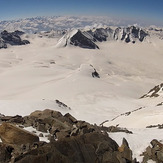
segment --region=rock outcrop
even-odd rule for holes
[[[23,34],[24,34],[22,31],[8,32],[5,30],[4,31],[0,33],[0,48],[7,48],[7,44],[12,45],[25,45],[31,43],[27,40],[23,40],[19,37]]]
[[[79,29],[78,32],[70,38],[70,44],[76,46],[78,46],[82,48],[93,49],[99,49],[99,48],[91,39],[84,35],[84,33],[82,33]]]
[[[78,120],[68,113],[63,115],[59,112],[47,109],[43,111],[36,111],[32,113],[28,116],[23,117],[19,116],[1,116],[2,122],[3,122],[0,128],[0,136],[2,140],[2,147],[4,143],[8,145],[2,148],[3,154],[0,153],[0,159],[7,162],[26,163],[26,162],[35,163],[35,162],[46,163],[58,162],[71,163],[77,162],[84,163],[110,163],[136,163],[132,157],[132,152],[126,140],[124,139],[121,147],[119,147],[117,143],[109,137],[107,132],[101,127],[96,125],[92,125],[84,121],[80,121]],[[49,133],[49,143],[43,142],[38,142],[38,137],[28,133],[16,126],[26,127],[24,126],[31,126],[35,128],[40,131]],[[17,126],[13,125],[17,123]]]
[[[7,44],[5,42],[1,37],[0,39],[0,49],[5,48],[6,49],[7,48]]]
[[[149,146],[147,147],[145,152],[143,153],[144,159],[143,157],[143,162],[141,163],[146,163],[150,160],[152,160],[156,162],[157,163],[162,163],[163,161],[163,144],[162,144],[157,140],[155,139],[151,141],[151,146]]]
[[[3,143],[6,144],[14,146],[15,145],[28,144],[26,143],[32,144],[39,141],[39,137],[29,132],[14,125],[10,123],[3,122],[1,126],[0,127],[0,137]]]
[[[156,97],[160,96],[160,94],[163,90],[163,83],[161,83],[161,84],[156,86],[153,88],[146,94],[139,98],[144,98],[148,97],[152,98],[150,97]]]
[[[128,43],[132,42],[131,43],[142,42],[147,38],[145,37],[149,36],[148,32],[138,27],[132,26],[128,27],[124,27],[124,28],[119,27],[114,29],[108,28],[110,27],[104,28],[100,28],[89,30],[77,30],[67,31],[65,35],[60,39],[57,45],[57,46],[61,47],[65,47],[69,45],[72,45],[77,46],[82,48],[93,49],[99,49],[99,46],[96,44],[99,42],[108,41],[106,40],[122,41]]]

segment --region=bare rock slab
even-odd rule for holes
[[[0,138],[1,138],[3,143],[11,145],[18,145],[27,144],[27,143],[31,144],[35,142],[38,142],[39,141],[39,137],[36,135],[25,130],[14,125],[13,124],[4,122],[0,127]]]

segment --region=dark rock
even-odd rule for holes
[[[141,29],[140,32],[140,36],[139,40],[142,42],[147,35],[148,37],[148,34],[144,31]]]
[[[0,118],[2,121],[14,123],[23,123],[24,121],[23,117],[19,115],[15,115],[17,116],[5,116]]]
[[[132,134],[132,131],[129,131],[128,129],[115,126],[110,126],[108,127],[102,126],[99,128],[103,131],[112,132],[124,132],[130,134]]]
[[[92,31],[92,34],[95,40],[100,41],[98,42],[106,41],[108,36],[107,29],[101,28],[96,29],[93,33]]]
[[[95,70],[96,71],[92,72],[92,77],[96,78],[94,77],[99,78],[100,78],[100,77],[97,71]]]
[[[39,137],[44,137],[42,132],[41,134],[40,132]]]
[[[79,30],[78,31],[75,35],[70,38],[70,44],[76,46],[78,46],[82,48],[93,49],[99,49],[99,48],[92,40],[88,38]]]
[[[14,35],[16,35],[20,36],[24,34],[26,34],[22,31],[17,30],[11,33]]]
[[[146,94],[139,98],[153,97],[158,97],[159,96],[158,92],[163,90],[163,83],[159,84],[161,85],[158,85],[153,88]]]
[[[126,39],[125,40],[126,43],[129,43],[131,41],[130,38],[129,34],[128,34]]]
[[[149,35],[146,31],[138,27],[132,26],[128,27],[124,27],[124,28],[119,27],[115,29],[115,30],[108,27],[109,28],[99,28],[95,29],[95,28],[91,30],[85,31],[78,30],[72,37],[71,34],[67,33],[62,37],[64,41],[62,46],[66,47],[68,44],[69,43],[72,45],[77,46],[82,48],[93,49],[99,49],[99,48],[96,44],[96,42],[101,42],[109,40],[119,40],[124,41],[127,43],[131,42],[132,44],[136,43],[136,41],[143,42],[145,38]],[[70,32],[72,32],[71,30]]]
[[[159,103],[155,106],[162,106],[163,104],[163,102]]]
[[[67,105],[62,102],[58,100],[56,100],[56,104],[57,103],[59,107],[61,107],[71,110],[71,108],[67,106]]]
[[[10,146],[6,145],[2,143],[0,143],[0,163],[5,163],[9,162],[12,156],[11,154],[13,150],[14,149]]]
[[[1,37],[0,39],[0,49],[5,48],[6,49],[7,48],[7,44],[5,42]]]
[[[1,48],[7,48],[7,44],[14,45],[23,45],[31,43],[27,40],[23,40],[20,38],[20,34],[21,36],[23,32],[19,31],[11,32],[13,33],[7,32],[5,29],[2,33],[1,31],[0,38],[1,38],[0,45]]]
[[[20,163],[24,163],[28,162],[32,163],[37,162],[45,163],[50,162],[48,163],[56,162],[57,159],[57,162],[72,163],[77,162],[86,163],[90,163],[94,162],[103,163],[105,158],[105,162],[119,163],[119,161],[116,156],[118,152],[118,154],[120,154],[118,151],[118,145],[110,138],[106,136],[104,136],[98,133],[91,133],[85,135],[63,139],[62,140],[47,144],[43,146],[33,150],[16,158],[15,157],[15,162]]]

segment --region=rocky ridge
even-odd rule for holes
[[[159,97],[161,94],[163,90],[163,83],[162,83],[158,85],[153,88],[146,94],[141,97],[142,98],[151,97],[149,98],[155,97]],[[161,103],[160,104],[161,106]]]
[[[31,43],[27,40],[22,40],[20,36],[24,34],[24,32],[20,31],[16,30],[18,31],[12,32],[7,32],[5,29],[4,31],[0,33],[0,49],[3,48],[7,48],[9,43],[9,45],[25,45]]]
[[[29,162],[33,163],[37,162],[44,163],[60,162],[69,163],[79,162],[84,163],[138,163],[138,161],[132,157],[132,151],[130,146],[125,138],[124,138],[120,147],[114,140],[109,137],[108,133],[113,132],[126,132],[128,135],[133,133],[125,129],[121,128],[117,126],[106,127],[102,125],[100,126],[90,124],[84,121],[78,120],[68,113],[64,115],[57,111],[47,109],[43,111],[37,111],[33,112],[28,116],[23,117],[18,115],[14,116],[6,116],[1,114],[0,117],[1,122],[0,129],[0,137],[2,141],[0,144],[0,162],[5,163],[9,162],[24,163]],[[147,147],[143,154],[142,152],[143,159],[143,163],[147,163],[150,159],[158,163],[162,162],[163,158],[163,145],[159,141],[155,139],[151,141],[152,146]],[[39,136],[25,130],[23,130],[30,126],[43,133],[48,133],[49,142],[39,141],[40,137],[44,136],[43,134],[39,134]]]
[[[57,46],[64,47],[71,45],[77,46],[82,48],[93,49],[99,49],[99,46],[95,43],[97,42],[101,42],[109,40],[124,41],[122,42],[130,43],[143,42],[149,35],[147,31],[138,27],[132,26],[122,28],[120,27],[113,29],[109,27],[105,28],[98,28],[87,30],[73,30],[67,31],[67,32],[60,40],[57,45]]]
[[[97,126],[98,125],[92,125],[84,121],[77,120],[72,116],[68,113],[63,115],[59,112],[47,109],[43,111],[36,111],[32,113],[28,116],[23,117],[19,116],[7,116],[1,115],[1,121],[2,125],[0,127],[0,137],[2,141],[0,144],[1,153],[0,154],[0,162],[15,162],[19,163],[32,162],[30,163],[39,162],[43,163],[50,162],[48,163],[55,162],[73,163],[75,162],[88,163],[94,162],[103,163],[107,162],[122,163],[120,162],[129,163],[137,163],[136,159],[132,159],[132,152],[127,141],[128,140],[123,139],[122,146],[118,146],[116,142],[109,137],[107,132],[112,130],[110,128]],[[48,138],[50,142],[48,143],[39,141],[39,137],[35,135],[24,130],[23,127],[31,126],[39,131],[50,133],[49,134]]]

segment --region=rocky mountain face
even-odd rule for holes
[[[111,29],[110,27],[106,28],[100,28],[89,30],[77,30],[76,32],[68,31],[61,39],[58,44],[58,46],[60,46],[64,47],[70,45],[78,46],[78,47],[90,49],[99,49],[98,44],[97,46],[96,42],[101,42],[109,40],[123,41],[127,43],[130,43],[143,42],[149,34],[144,30],[138,27],[132,26],[130,27],[125,28],[121,28]],[[73,33],[73,35],[71,34]],[[63,43],[64,42],[66,43]]]
[[[162,94],[163,88],[163,83],[161,83],[161,84],[156,86],[153,88],[146,94],[141,97],[142,98],[151,97],[149,98],[154,97],[158,97]]]
[[[114,33],[114,39],[117,40],[121,40],[126,42],[127,43],[131,42],[134,43],[137,41],[143,42],[144,40],[148,35],[148,33],[144,30],[138,27],[132,26],[131,27],[123,28],[117,28]]]
[[[21,31],[10,32],[12,33],[6,31],[5,29],[4,31],[0,33],[0,48],[7,48],[7,44],[12,45],[23,45],[31,43],[27,40],[22,40],[20,36],[25,33],[21,32]]]
[[[77,33],[70,38],[70,44],[76,46],[78,46],[82,48],[93,49],[99,49],[99,48],[94,42],[94,41],[89,38],[83,33],[79,30],[78,29]]]

